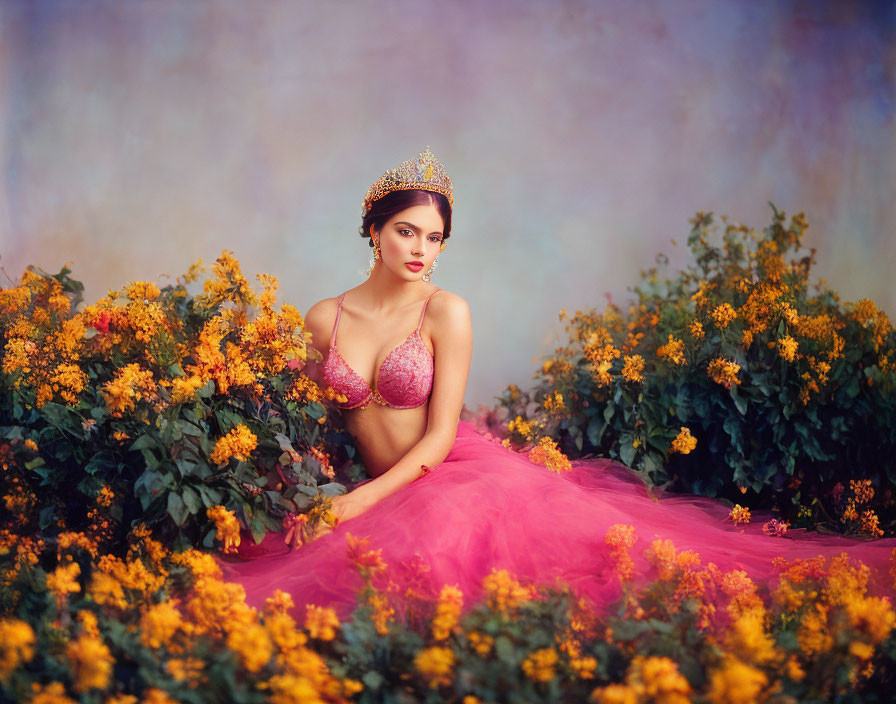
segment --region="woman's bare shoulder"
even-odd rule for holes
[[[324,346],[334,324],[338,306],[339,296],[323,299],[313,304],[308,310],[304,317],[305,330],[312,334],[314,348],[323,349],[322,343]]]
[[[306,324],[310,322],[320,322],[321,318],[332,317],[335,313],[338,303],[339,296],[334,297],[325,298],[315,303],[309,308],[305,317]]]
[[[441,289],[431,296],[427,312],[427,317],[431,316],[440,322],[458,325],[469,324],[470,318],[470,312],[469,305],[464,298],[445,289]]]

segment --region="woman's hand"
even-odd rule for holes
[[[375,504],[371,497],[360,487],[352,492],[334,497],[331,501],[331,512],[336,519],[336,526],[361,514]],[[336,527],[322,523],[315,532],[314,539],[331,532]]]

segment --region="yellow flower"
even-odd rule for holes
[[[27,449],[33,452],[38,452],[38,447],[37,443],[33,440],[29,438],[25,440],[24,445]]]
[[[577,657],[570,658],[569,664],[571,668],[580,679],[594,679],[597,666],[597,660],[593,657],[587,656],[583,658]]]
[[[605,532],[605,542],[610,548],[610,561],[613,565],[620,581],[624,582],[630,578],[634,569],[634,563],[628,552],[637,540],[634,527],[626,524],[614,524]]]
[[[673,441],[670,448],[672,453],[688,454],[695,449],[697,442],[696,438],[691,433],[689,428],[682,426],[679,433]]]
[[[34,656],[35,635],[30,625],[26,622],[16,619],[5,619],[0,622],[0,681],[6,681],[11,673],[17,669],[21,664],[30,662]]]
[[[287,613],[296,607],[290,594],[279,589],[275,589],[273,596],[266,599],[265,604],[265,611],[270,614],[273,613]]]
[[[684,351],[684,341],[675,338],[670,333],[667,343],[658,347],[657,352],[658,357],[667,359],[674,364],[683,366],[686,362]]]
[[[643,373],[645,362],[644,358],[640,355],[627,355],[623,358],[624,364],[621,375],[628,381],[634,383],[640,383],[644,381]]]
[[[334,639],[336,635],[336,629],[340,627],[340,623],[335,611],[331,608],[322,607],[309,604],[306,605],[306,614],[305,627],[311,637],[325,641],[330,641]]]
[[[737,504],[730,510],[729,516],[736,525],[743,523],[745,524],[750,522],[751,518],[751,514],[749,509],[738,504]]]
[[[571,463],[567,456],[560,450],[556,442],[548,436],[544,436],[539,440],[538,444],[530,449],[527,456],[530,461],[536,464],[542,465],[551,471],[558,473],[568,471],[572,468]]]
[[[772,661],[776,656],[773,637],[766,632],[764,623],[765,617],[765,608],[753,608],[742,613],[732,622],[726,637],[726,644],[731,651],[743,660],[759,665]]]
[[[798,343],[795,339],[788,335],[777,340],[778,352],[781,358],[789,362],[793,362],[798,348]]]
[[[132,300],[146,300],[148,301],[156,299],[161,293],[158,287],[155,283],[147,282],[134,282],[125,287],[125,295]]]
[[[556,673],[555,669],[558,661],[558,654],[554,648],[546,648],[537,650],[529,654],[522,664],[522,668],[527,677],[534,682],[549,682],[555,677]]]
[[[190,599],[185,606],[187,612],[192,618],[194,628],[200,633],[220,634],[236,630],[245,625],[255,621],[255,611],[245,603],[245,590],[241,585],[208,577],[200,577],[196,582]]]
[[[467,639],[470,645],[472,646],[476,653],[482,657],[487,657],[491,651],[494,643],[494,639],[492,636],[474,630],[469,632],[467,635]]]
[[[160,648],[168,646],[172,638],[183,626],[183,620],[180,612],[169,600],[150,606],[143,614],[140,621],[140,632],[141,642],[146,646],[152,648]]]
[[[731,305],[727,303],[724,303],[715,307],[711,313],[711,316],[718,328],[723,329],[727,327],[737,317],[737,313]]]
[[[709,701],[713,704],[754,704],[760,701],[759,696],[763,689],[768,683],[768,679],[763,672],[732,657],[726,657],[721,666],[713,671],[710,676],[708,695]]]
[[[665,704],[689,704],[691,688],[686,678],[680,674],[676,663],[668,657],[647,657],[636,655],[630,664],[626,677],[626,683],[638,692],[647,696],[650,701],[661,702]]]
[[[802,620],[797,634],[797,638],[800,648],[806,656],[819,655],[828,651],[834,646],[834,640],[828,622],[829,606],[820,603],[816,603],[811,605],[809,610]]]
[[[739,385],[741,382],[737,375],[740,370],[740,365],[722,358],[716,358],[709,363],[707,370],[708,374],[713,381],[730,389],[732,385]]]
[[[165,691],[157,688],[149,688],[143,691],[143,699],[141,700],[141,704],[178,704],[178,702],[170,697]]]
[[[68,643],[66,647],[66,653],[73,675],[73,690],[79,693],[85,692],[91,689],[104,689],[108,687],[110,682],[114,664],[114,660],[108,647],[98,638],[85,635]]]
[[[239,424],[226,435],[218,440],[210,456],[211,460],[219,465],[224,465],[232,456],[243,462],[248,462],[250,453],[257,448],[257,436],[245,425]]]
[[[369,603],[372,608],[372,612],[371,617],[378,635],[388,635],[388,624],[395,612],[385,595],[379,592],[375,592],[369,599]]]
[[[630,686],[623,684],[612,684],[605,687],[600,687],[593,690],[590,696],[590,701],[596,704],[638,704],[640,700],[638,692]]]
[[[171,658],[166,664],[166,669],[171,676],[178,681],[187,682],[193,687],[198,686],[198,681],[205,666],[203,661],[197,658]]]
[[[856,503],[860,504],[869,502],[874,496],[874,491],[871,479],[867,479],[863,480],[850,480],[850,488],[855,495]]]
[[[120,417],[125,413],[134,410],[136,402],[143,400],[152,401],[157,399],[155,380],[151,371],[141,369],[139,364],[131,363],[120,369],[112,380],[101,387],[102,392],[108,409],[113,417]]]
[[[850,598],[846,603],[846,609],[852,628],[866,636],[874,644],[878,644],[887,639],[896,624],[896,613],[887,598],[864,596],[859,598]]]
[[[461,614],[463,602],[463,592],[455,585],[444,585],[441,590],[432,623],[433,638],[437,641],[447,639],[457,624]]]
[[[531,600],[534,596],[535,591],[533,587],[524,586],[514,579],[508,571],[504,569],[492,568],[491,573],[484,578],[482,583],[489,607],[494,610],[504,613],[511,611],[520,605]]]
[[[291,652],[304,645],[308,642],[308,637],[298,629],[297,623],[288,613],[275,611],[267,614],[264,624],[275,646],[282,652]]]
[[[555,390],[550,394],[546,395],[543,401],[543,406],[548,413],[558,414],[562,414],[566,409],[563,396],[561,392]]]
[[[696,339],[702,339],[705,335],[702,323],[700,321],[694,320],[689,324],[688,328],[691,335]]]
[[[221,572],[220,568],[211,555],[195,549],[189,549],[185,551],[171,554],[171,561],[175,564],[188,567],[195,578],[206,576],[209,577],[221,577]]]
[[[257,623],[245,623],[234,629],[229,633],[226,643],[228,648],[237,653],[244,668],[251,673],[258,673],[270,660],[274,651],[273,644],[267,630],[261,625]]]
[[[215,523],[217,534],[217,539],[223,542],[224,546],[222,550],[226,553],[235,553],[241,541],[239,524],[233,512],[219,505],[207,508],[207,517]]]
[[[518,434],[526,440],[530,440],[532,439],[535,426],[535,423],[524,420],[521,416],[517,415],[516,418],[510,421],[507,426],[508,432]]]
[[[196,393],[205,383],[202,378],[194,375],[186,377],[176,377],[172,379],[170,391],[171,395],[171,403],[175,405],[186,402],[192,401],[196,398]]]
[[[452,673],[455,662],[455,657],[453,652],[449,647],[433,646],[418,652],[414,659],[414,667],[422,676],[428,680],[428,686],[433,689],[452,684]]]
[[[74,700],[65,695],[65,689],[62,683],[58,682],[52,682],[44,687],[34,681],[31,686],[32,688],[32,697],[28,700],[30,704],[77,704]]]
[[[594,370],[595,381],[600,386],[605,386],[611,384],[612,378],[609,372],[612,367],[612,360],[620,357],[621,353],[612,343],[612,338],[608,331],[602,329],[592,334],[585,345],[583,352],[585,358],[589,360]]]
[[[76,593],[81,591],[81,586],[77,579],[81,572],[79,564],[75,562],[60,566],[52,573],[47,575],[46,580],[46,587],[55,594],[60,609],[65,602],[69,593]]]

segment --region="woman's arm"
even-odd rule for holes
[[[434,295],[428,309],[432,324],[431,338],[434,350],[434,376],[428,411],[427,430],[421,439],[390,469],[350,493],[366,507],[373,505],[424,474],[423,466],[434,467],[443,461],[454,443],[472,357],[472,323],[468,304],[463,298],[449,292]]]

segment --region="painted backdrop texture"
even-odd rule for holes
[[[0,281],[7,287],[29,263],[54,273],[69,261],[91,301],[132,280],[160,280],[183,273],[199,257],[208,265],[224,248],[234,251],[249,279],[264,271],[280,278],[279,298],[302,309],[359,283],[371,252],[359,235],[361,197],[382,172],[430,146],[455,180],[454,230],[432,281],[467,298],[473,313],[475,348],[466,404],[488,403],[510,382],[527,385],[538,359],[564,339],[557,312],[605,305],[607,293],[620,303],[659,251],[682,265],[689,218],[703,210],[761,229],[771,220],[770,200],[789,215],[804,209],[810,222],[805,244],[817,248],[818,271],[847,301],[869,296],[896,318],[896,123],[896,14],[893,3],[679,0],[673,3],[563,0],[302,2],[0,0]]]

